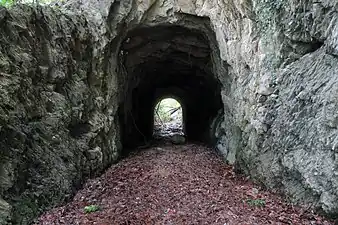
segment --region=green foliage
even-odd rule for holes
[[[14,5],[15,4],[21,3],[22,4],[36,4],[36,5],[41,4],[43,4],[41,5],[50,3],[55,0],[0,0],[0,6],[10,7]],[[66,0],[59,0],[59,2],[63,2]]]
[[[170,122],[174,119],[172,115],[174,112],[178,111],[179,114],[182,118],[182,110],[181,106],[179,102],[172,98],[167,98],[162,100],[156,105],[155,110],[155,122],[159,122],[164,123]]]
[[[15,0],[0,0],[0,6],[4,6],[7,7],[12,6],[15,2]]]
[[[95,212],[101,209],[100,208],[98,205],[90,205],[85,207],[84,208],[84,212],[86,213],[90,213]]]
[[[249,204],[247,205],[261,207],[265,207],[266,204],[265,199],[247,199],[247,201],[245,201]]]

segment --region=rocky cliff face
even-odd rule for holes
[[[9,11],[3,8],[0,9],[0,109],[0,209],[0,224],[4,224],[5,217],[13,217],[13,224],[26,224],[44,208],[62,202],[71,196],[75,188],[79,186],[84,177],[88,177],[94,175],[112,163],[118,156],[119,147],[116,111],[117,107],[117,90],[114,86],[114,76],[104,71],[104,67],[110,63],[105,62],[101,35],[98,29],[82,15],[66,15],[57,10],[45,8],[36,10],[26,6],[13,8]]]
[[[0,10],[0,162],[0,208],[3,208],[0,221],[11,217],[15,223],[25,224],[42,210],[65,200],[83,179],[100,171],[117,159],[120,151],[120,128],[121,122],[119,105],[128,110],[130,95],[128,85],[137,87],[138,79],[133,75],[137,68],[132,66],[164,55],[166,41],[158,41],[160,51],[155,53],[142,47],[137,64],[133,61],[125,68],[126,53],[120,50],[134,29],[145,27],[150,33],[153,26],[178,26],[202,34],[209,43],[211,62],[204,65],[220,83],[223,106],[222,112],[212,124],[212,132],[216,133],[217,145],[227,161],[268,187],[277,189],[288,195],[293,201],[312,203],[314,207],[332,215],[338,215],[338,160],[337,156],[338,150],[338,32],[337,17],[338,1],[327,1],[305,2],[297,0],[276,1],[250,0],[235,1],[231,0],[215,1],[192,0],[102,1],[70,1],[63,5],[35,9],[23,6]],[[181,52],[191,55],[190,49],[201,45],[196,42]],[[200,51],[195,51],[192,55],[200,59],[206,56]],[[145,43],[141,35],[138,43]],[[186,43],[178,46],[183,50]]]

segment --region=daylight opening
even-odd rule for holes
[[[154,126],[153,135],[155,138],[158,137],[163,137],[172,136],[176,134],[183,135],[184,135],[183,128],[183,110],[181,105],[176,99],[172,98],[165,98],[161,100],[160,100],[155,107],[154,112]]]

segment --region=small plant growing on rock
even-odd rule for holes
[[[90,213],[98,211],[100,208],[98,205],[91,205],[84,207],[84,212],[86,213]]]
[[[247,201],[245,201],[249,204],[247,205],[261,207],[265,207],[266,204],[265,199],[247,199]]]

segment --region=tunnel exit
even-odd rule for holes
[[[180,135],[184,135],[184,131],[183,110],[181,104],[176,99],[172,98],[164,98],[159,101],[156,105],[154,109],[154,127],[153,134],[154,138],[158,138],[172,136],[177,134]]]
[[[137,28],[129,32],[121,45],[119,53],[120,71],[120,80],[123,80],[124,89],[119,112],[122,142],[123,146],[129,148],[146,145],[158,135],[167,135],[171,132],[182,135],[189,141],[209,142],[209,134],[210,124],[222,107],[221,92],[221,86],[215,72],[215,58],[211,56],[213,51],[210,46],[210,38],[203,32],[193,29],[189,29],[179,26],[157,26],[152,28],[147,27]],[[179,122],[174,124],[175,116]]]

